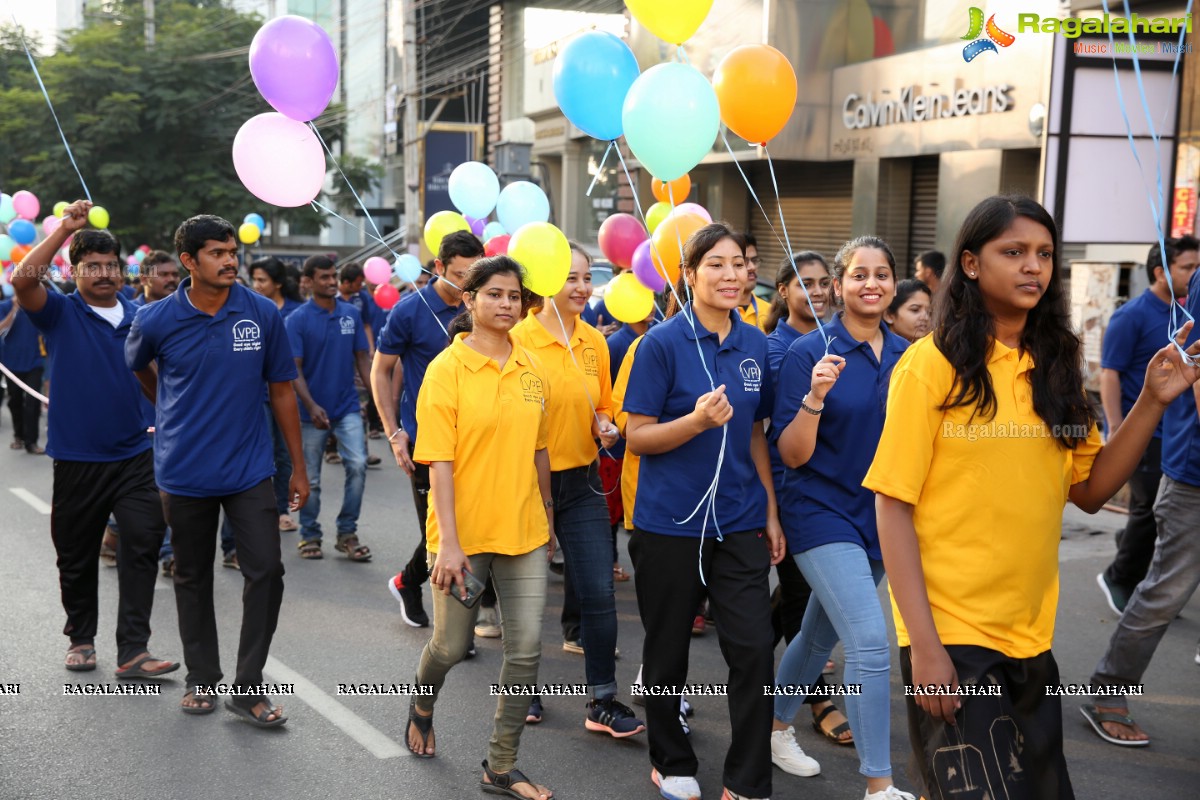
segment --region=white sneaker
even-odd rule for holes
[[[482,638],[499,638],[501,634],[498,611],[496,607],[489,608],[483,607],[481,610],[474,628],[475,636]]]
[[[899,790],[893,784],[884,790],[872,793],[868,791],[865,793],[864,800],[918,800],[913,794]]]
[[[771,759],[773,764],[789,774],[806,777],[818,775],[820,771],[820,765],[815,759],[806,755],[795,739],[793,726],[789,726],[786,730],[773,730],[771,736]]]
[[[662,776],[656,769],[652,769],[651,778],[655,785],[659,790],[661,796],[667,800],[701,800],[700,786],[694,777],[686,776]]]

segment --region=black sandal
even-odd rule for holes
[[[538,785],[529,780],[521,771],[515,768],[505,774],[497,773],[490,769],[488,762],[484,760],[482,764],[487,780],[479,782],[481,789],[485,792],[493,794],[505,795],[520,800],[532,800],[513,788],[517,784],[524,783],[528,784],[536,790]],[[547,800],[553,800],[554,794],[548,789]]]
[[[420,758],[433,758],[435,754],[425,752],[428,746],[429,736],[432,732],[432,715],[424,716],[417,713],[415,703],[415,696],[410,701],[408,721],[405,732],[405,743],[411,753]],[[421,737],[421,751],[419,752],[412,747],[408,740],[409,728],[415,726]]]
[[[288,718],[282,715],[273,720],[269,717],[278,710],[266,697],[259,697],[253,699],[249,705],[242,705],[231,699],[225,702],[226,708],[238,715],[245,721],[259,728],[269,728],[281,726],[286,723]],[[253,706],[261,702],[265,704],[265,709],[256,715],[252,710]]]
[[[211,695],[197,695],[193,689],[185,693],[180,709],[183,713],[193,715],[200,715],[212,713],[215,709],[215,701]],[[193,706],[184,705],[189,698],[201,704]]]
[[[827,731],[823,727],[821,723],[829,714],[841,711],[831,702],[824,710],[814,717],[812,724],[814,730],[829,739],[836,744],[844,746],[852,746],[854,742],[853,734],[849,739],[838,738],[844,733],[851,730],[848,720]]]

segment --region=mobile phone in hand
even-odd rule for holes
[[[479,603],[486,585],[470,572],[465,570],[461,573],[462,577],[461,583],[466,587],[467,592],[465,600],[457,581],[451,586],[451,596],[468,608],[473,608]]]

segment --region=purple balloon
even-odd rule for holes
[[[662,292],[666,287],[666,280],[655,268],[652,255],[652,241],[647,239],[637,246],[632,258],[632,271],[635,277],[645,286],[654,292]]]
[[[472,232],[478,237],[482,237],[484,230],[488,223],[486,219],[481,219],[467,218]]]
[[[250,47],[249,64],[255,85],[263,96],[277,111],[294,120],[306,122],[318,117],[329,104],[338,81],[339,71],[337,57],[328,34],[318,25],[310,20],[294,15],[285,15],[269,21],[257,32]]]

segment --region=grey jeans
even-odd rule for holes
[[[1200,583],[1200,489],[1163,476],[1155,505],[1155,514],[1158,526],[1158,537],[1149,571],[1130,599],[1109,644],[1108,649],[1097,666],[1090,684],[1101,686],[1122,686],[1139,684],[1166,629],[1190,599]],[[1097,698],[1101,706],[1126,709],[1128,700],[1123,696]]]
[[[469,556],[472,574],[485,583],[490,570],[498,599],[503,637],[503,658],[499,679],[502,685],[536,686],[541,650],[541,631],[547,584],[547,551],[544,545],[526,555],[512,556],[485,553]],[[463,658],[472,640],[479,607],[468,609],[457,600],[437,589],[432,592],[433,634],[421,654],[416,679],[418,685],[433,685],[434,696],[418,696],[415,703],[421,712],[431,713],[449,670]],[[514,768],[530,699],[528,695],[500,695],[488,750],[489,768],[503,774]],[[431,567],[437,556],[431,552],[428,557]]]

